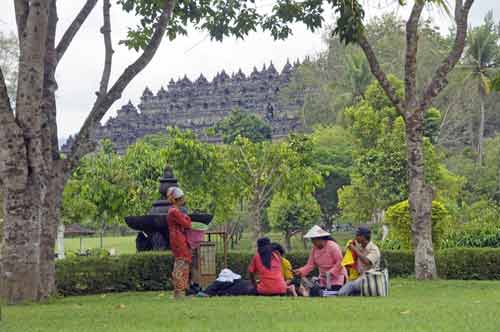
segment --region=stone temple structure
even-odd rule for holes
[[[186,77],[177,81],[171,80],[166,88],[161,87],[155,95],[147,86],[137,107],[130,102],[119,109],[116,116],[111,118],[97,129],[95,135],[97,140],[108,138],[112,140],[118,151],[124,151],[126,147],[145,135],[163,131],[168,127],[174,127],[192,130],[200,140],[217,143],[221,141],[220,137],[208,136],[206,131],[237,108],[244,112],[248,112],[258,116],[268,123],[272,128],[273,139],[287,135],[290,131],[297,131],[301,129],[300,111],[304,103],[304,93],[297,93],[286,98],[280,98],[280,91],[289,83],[292,76],[299,66],[299,62],[292,64],[288,61],[279,73],[272,63],[268,67],[264,66],[260,71],[254,67],[253,71],[248,77],[240,70],[230,76],[224,70],[216,75],[210,83],[202,74],[193,82]],[[62,151],[68,150],[72,142],[71,136],[67,143],[63,146]]]

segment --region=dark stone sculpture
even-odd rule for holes
[[[144,216],[131,216],[125,217],[125,221],[130,228],[139,231],[136,240],[136,245],[137,251],[147,251],[154,250],[161,251],[169,249],[168,228],[166,218],[171,205],[166,199],[168,188],[173,186],[177,186],[178,182],[174,176],[171,168],[167,166],[165,169],[164,174],[159,180],[160,184],[159,190],[161,195],[160,200],[154,202],[149,214]],[[208,225],[212,220],[213,216],[208,214],[190,214],[192,221],[200,222]],[[187,213],[187,210],[182,211]]]

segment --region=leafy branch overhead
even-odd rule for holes
[[[228,1],[216,0],[203,0],[189,1],[185,0],[176,2],[166,33],[170,40],[174,40],[178,36],[188,34],[188,27],[193,27],[198,30],[207,31],[211,39],[219,41],[231,36],[242,39],[251,32],[260,29],[264,31],[269,31],[276,40],[287,39],[292,33],[291,24],[299,22],[305,24],[307,28],[313,32],[322,27],[326,7],[333,7],[338,16],[335,33],[339,35],[342,41],[349,43],[357,41],[360,33],[363,29],[364,10],[359,2],[354,0],[336,0],[320,1],[316,0],[300,1],[277,0],[268,14],[255,0],[232,0]],[[122,6],[123,10],[141,18],[139,24],[128,30],[127,38],[120,42],[136,50],[145,48],[153,33],[155,25],[162,10],[162,1],[158,0],[149,1],[143,0],[119,0],[118,4]]]

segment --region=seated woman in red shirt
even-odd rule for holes
[[[177,187],[170,187],[167,193],[167,197],[172,205],[169,210],[167,216],[167,221],[169,233],[169,239],[171,250],[175,260],[172,275],[174,287],[174,298],[181,298],[185,296],[185,292],[188,287],[189,279],[190,267],[192,260],[192,252],[190,247],[189,247],[186,235],[186,230],[191,229],[191,219],[180,210],[184,203],[184,195],[181,189]]]
[[[281,264],[281,258],[278,252],[274,251],[271,242],[268,238],[262,238],[257,241],[257,253],[253,258],[248,268],[251,280],[255,287],[258,294],[261,295],[285,295],[287,291],[287,286],[283,276]],[[258,275],[259,281],[257,284],[256,278]]]

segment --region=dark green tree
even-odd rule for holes
[[[216,132],[221,135],[225,144],[230,144],[234,142],[238,136],[246,138],[255,143],[272,140],[272,129],[268,124],[258,117],[252,114],[247,114],[238,109],[237,110],[232,111],[230,115],[219,122],[215,127]]]

